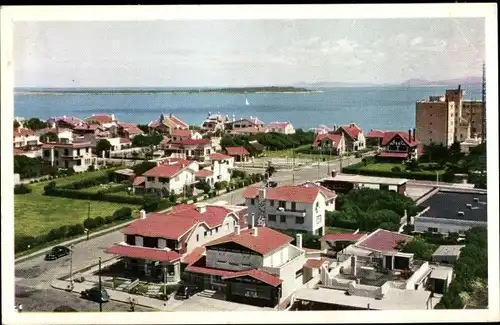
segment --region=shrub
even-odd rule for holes
[[[19,236],[15,236],[15,253],[21,252],[30,249],[28,248],[32,248],[37,245],[36,238],[32,236],[28,236],[23,235]]]
[[[227,188],[226,186],[226,191],[227,193],[231,192],[231,188],[228,186]]]
[[[96,220],[93,218],[88,218],[84,220],[83,224],[85,228],[90,229],[94,229],[98,227]]]
[[[85,230],[83,224],[79,223],[71,226],[69,226],[68,232],[68,236],[70,237],[82,234],[84,234]]]
[[[32,189],[24,184],[19,184],[14,186],[14,194],[27,194],[32,192]]]
[[[90,165],[87,170],[88,171],[90,172],[95,171],[95,166],[94,165]]]
[[[396,166],[392,168],[391,171],[394,172],[401,172],[401,168],[398,166]]]
[[[66,173],[69,177],[70,176],[75,174],[75,170],[74,169],[70,167],[71,168],[66,169]]]
[[[113,216],[114,220],[126,220],[132,217],[132,209],[129,207],[124,207],[117,210],[113,213]]]
[[[103,217],[99,216],[94,218],[94,219],[97,227],[101,227],[100,226],[104,225],[105,221]]]
[[[356,152],[355,154],[355,158],[361,158],[362,157],[362,153],[360,152]]]
[[[192,201],[193,199],[193,203],[197,203],[197,198],[195,197],[193,197]]]
[[[358,168],[357,164],[342,168],[342,173],[364,175],[368,176],[391,177],[397,177],[410,179],[421,180],[429,180],[433,181],[437,178],[435,174],[431,174],[415,172],[405,172],[401,171],[401,172],[388,171],[366,170],[362,170]]]
[[[110,224],[114,222],[116,220],[113,215],[109,215],[111,216],[106,216],[104,219],[104,223],[106,224]]]

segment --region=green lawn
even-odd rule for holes
[[[326,232],[324,233],[329,234],[346,233],[352,233],[356,230],[342,228],[334,227],[326,227]]]
[[[119,186],[122,184],[114,183],[110,183],[109,186],[104,187],[99,185],[93,187],[85,188],[84,190],[87,192],[96,193],[99,191],[100,191],[112,188],[113,187]],[[123,191],[126,195],[127,194],[126,191]],[[121,193],[122,191],[119,192],[114,192],[117,193]]]
[[[406,167],[404,164],[400,163],[373,163],[375,164],[370,164],[366,166],[362,166],[358,168],[361,170],[379,171],[388,172],[392,172],[392,168],[397,167],[399,167],[403,173],[406,169]],[[421,170],[415,173],[431,174],[435,175],[436,171]],[[442,174],[446,172],[443,170],[439,170],[437,173]]]
[[[267,158],[268,157],[283,158],[289,157],[288,158],[292,159],[294,153],[296,159],[297,158],[306,159],[310,159],[315,160],[324,158],[328,160],[332,160],[338,158],[337,156],[333,155],[326,155],[312,154],[298,153],[291,149],[286,149],[288,150],[267,150],[265,154]],[[299,147],[295,148],[295,150],[303,148],[307,148],[311,146],[309,145],[304,145]]]
[[[30,235],[34,236],[45,234],[51,229],[59,227],[63,225],[72,225],[82,221],[87,218],[88,206],[88,201],[84,200],[46,196],[43,195],[43,187],[51,181],[45,181],[40,183],[28,184],[28,186],[33,189],[32,193],[14,196],[15,235]],[[90,201],[90,216],[95,217],[100,216],[104,217],[111,214],[116,210],[122,207],[131,207],[134,213],[138,213],[139,206],[135,205],[108,202]],[[82,174],[77,174],[64,178],[54,180],[59,186],[67,184],[83,178],[96,176],[104,174],[106,171],[98,171]]]

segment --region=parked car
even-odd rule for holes
[[[82,298],[97,302],[108,302],[110,298],[108,292],[103,288],[102,287],[100,291],[98,286],[87,289],[83,291],[81,291],[81,294]]]
[[[174,298],[180,300],[187,299],[195,294],[200,291],[199,287],[197,285],[193,284],[182,284],[178,289],[174,296]]]
[[[51,251],[45,255],[45,260],[55,260],[59,258],[70,254],[70,250],[68,247],[62,246],[54,246]]]
[[[274,181],[269,181],[268,183],[267,181],[266,187],[269,187],[274,188],[278,186],[278,183]]]

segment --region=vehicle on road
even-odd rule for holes
[[[52,248],[52,250],[45,255],[45,260],[55,260],[61,257],[69,255],[71,250],[70,249],[70,248],[63,246],[56,246]]]
[[[269,181],[268,183],[267,181],[266,187],[269,187],[274,188],[278,186],[278,183],[274,181]]]
[[[97,302],[108,302],[110,299],[108,292],[103,288],[102,287],[100,291],[98,286],[94,287],[92,287],[92,288],[81,291],[81,294],[82,298]]]
[[[199,287],[197,285],[193,284],[182,284],[178,289],[174,295],[174,299],[181,300],[187,299],[200,291]]]

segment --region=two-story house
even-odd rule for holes
[[[83,127],[89,124],[83,120],[79,118],[66,116],[65,115],[61,117],[52,117],[50,118],[46,121],[48,125],[52,125],[54,124],[59,127],[72,129],[72,130],[77,127]]]
[[[377,155],[378,158],[396,159],[401,160],[407,160],[418,159],[418,147],[420,143],[416,138],[415,133],[415,129],[413,129],[413,133],[411,129],[406,133],[402,131],[385,131],[381,142],[379,151]]]
[[[208,112],[208,115],[201,125],[201,131],[204,132],[208,132],[212,133],[219,132],[224,132],[225,128],[225,124],[229,122],[229,118],[228,115],[224,116],[218,112],[217,114],[213,114],[210,112]]]
[[[89,142],[61,143],[49,142],[42,145],[42,149],[43,153],[42,156],[44,163],[60,168],[72,168],[77,172],[86,171],[90,165],[93,165],[95,160],[92,156],[92,144]]]
[[[138,277],[160,282],[175,283],[181,281],[181,262],[183,258],[197,248],[213,240],[234,232],[234,227],[239,224],[239,215],[232,210],[221,206],[201,205],[192,205],[187,204],[175,206],[169,213],[159,213],[153,212],[147,213],[142,209],[140,218],[132,223],[122,230],[124,234],[124,241],[106,249],[106,253],[120,256],[125,269],[130,271]]]
[[[226,129],[229,130],[245,129],[250,128],[263,128],[265,127],[264,122],[263,122],[256,117],[249,116],[251,117],[247,118],[242,118],[239,120],[235,120],[226,123]]]
[[[210,139],[190,139],[192,138],[185,139],[175,142],[170,138],[164,138],[160,144],[160,148],[164,150],[165,154],[174,157],[181,157],[187,159],[197,160],[198,161],[203,162],[209,159],[209,156],[212,152],[212,145]]]
[[[123,122],[118,122],[117,125],[117,132],[119,136],[126,138],[133,139],[135,136],[143,134],[143,131],[137,127],[137,125],[133,123]]]
[[[330,210],[332,203],[335,210],[334,202],[336,197],[335,193],[325,188],[307,183],[295,186],[287,185],[274,188],[267,188],[247,187],[242,194],[245,199],[249,217],[253,215],[259,218],[264,217],[267,226],[278,229],[287,230],[296,230],[322,236],[325,232],[325,211],[328,205]]]
[[[290,122],[282,122],[274,121],[276,122],[272,122],[267,125],[267,130],[268,132],[272,132],[284,134],[294,134],[295,130],[293,126]]]
[[[14,129],[13,138],[13,144],[14,148],[21,149],[33,149],[40,145],[39,138],[33,130],[21,127],[17,127],[19,128]]]
[[[220,153],[212,153],[209,157],[210,166],[201,169],[195,173],[195,178],[198,180],[203,180],[212,186],[217,182],[221,182],[224,181],[229,182],[231,179],[232,170],[234,169],[234,158]]]
[[[322,134],[317,134],[315,139],[312,145],[312,147],[322,151],[322,152],[329,153],[333,155],[343,155],[346,150],[346,145],[345,138],[343,133],[331,134],[333,133],[320,133]]]
[[[71,129],[67,128],[62,128],[58,127],[55,123],[49,127],[41,129],[35,131],[35,133],[38,137],[42,137],[48,133],[52,133],[56,134],[58,138],[58,142],[67,143],[69,143],[73,142],[73,133]]]
[[[200,133],[193,130],[179,129],[174,129],[170,135],[170,138],[173,143],[178,143],[184,141],[182,140],[192,139],[199,140],[203,138],[201,134]]]
[[[346,152],[350,152],[362,150],[366,148],[366,141],[364,135],[363,130],[354,123],[338,127],[334,126],[334,130],[329,133],[336,134],[343,134],[345,139],[346,147]]]
[[[311,279],[306,269],[308,260],[306,253],[302,248],[302,234],[297,234],[296,245],[290,245],[293,238],[268,227],[257,227],[252,224],[251,228],[242,231],[237,225],[234,232],[225,236],[205,244],[206,252],[190,263],[185,269],[185,279],[190,282],[198,284],[201,288],[216,290],[225,293],[225,300],[266,307],[273,307],[285,301],[298,289],[306,285]]]
[[[172,191],[177,194],[183,193],[186,189],[187,186],[192,186],[195,182],[195,173],[198,171],[199,167],[197,162],[183,159],[170,159],[161,164],[157,162],[157,166],[143,173],[143,177],[145,177],[145,187],[146,191],[152,189],[169,191],[166,193],[171,193]]]
[[[177,129],[188,130],[190,126],[175,116],[170,114],[166,117],[162,114],[157,121],[152,121],[148,124],[149,130],[152,133],[164,134],[171,135],[172,131]]]
[[[117,120],[114,114],[109,115],[103,114],[91,114],[93,115],[85,119],[87,123],[92,124],[97,124],[101,125],[106,126],[116,125],[118,121]]]

